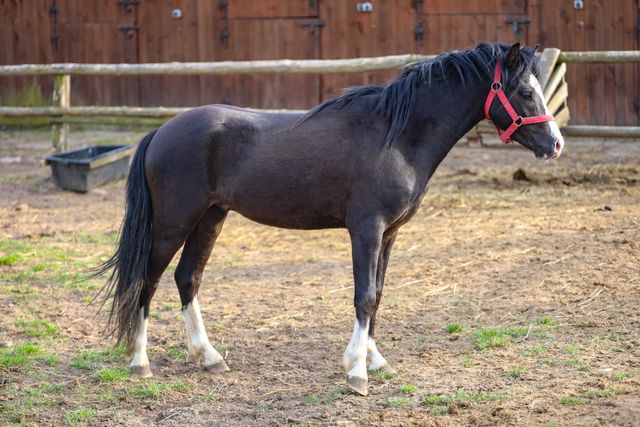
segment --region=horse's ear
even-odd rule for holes
[[[515,42],[517,43],[513,44],[507,53],[506,57],[506,61],[507,67],[512,69],[517,67],[519,63],[520,59],[520,42]]]
[[[540,48],[540,44],[536,44],[533,50],[534,53],[538,52],[538,51]]]

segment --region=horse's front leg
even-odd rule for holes
[[[356,310],[356,319],[352,337],[347,347],[343,357],[344,366],[347,373],[347,385],[361,395],[367,395],[368,378],[367,373],[367,356],[369,344],[369,332],[370,322],[376,302],[376,275],[384,228],[382,222],[377,220],[358,221],[349,228],[352,245],[353,270],[355,285],[355,292],[354,303]]]

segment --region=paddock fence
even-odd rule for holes
[[[52,97],[53,107],[28,107],[0,106],[0,125],[52,125],[52,148],[54,152],[66,151],[70,124],[102,124],[125,125],[131,123],[154,126],[190,108],[109,106],[71,106],[71,76],[78,75],[118,76],[137,75],[190,75],[284,73],[354,73],[398,69],[415,62],[433,58],[433,55],[408,54],[376,57],[326,60],[269,60],[247,61],[100,64],[69,63],[9,65],[0,66],[0,76],[34,76],[51,75],[54,80]],[[576,126],[568,125],[570,118],[567,102],[569,91],[565,76],[567,63],[613,63],[640,62],[640,51],[607,51],[563,52],[554,48],[546,48],[540,54],[541,81],[548,104],[564,134],[572,136],[588,136],[630,138],[640,138],[640,126]],[[487,131],[493,132],[493,128],[484,121],[467,136],[473,138]],[[265,111],[302,111],[298,110],[260,110]]]

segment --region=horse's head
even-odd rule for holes
[[[538,159],[552,159],[559,156],[564,146],[564,141],[558,127],[548,109],[541,86],[537,78],[538,72],[535,55],[535,49],[527,48],[521,48],[518,42],[507,50],[503,58],[498,59],[497,71],[485,107],[485,113],[496,126],[503,132],[501,139],[506,142],[510,139],[514,140],[534,152]]]

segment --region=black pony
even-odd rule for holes
[[[133,160],[126,190],[126,213],[116,253],[100,267],[100,273],[112,272],[104,291],[113,297],[111,319],[117,340],[126,343],[132,356],[131,370],[141,376],[151,376],[146,350],[146,333],[150,303],[161,275],[180,247],[185,245],[175,275],[182,304],[190,358],[214,373],[229,370],[225,362],[208,340],[196,297],[204,268],[230,209],[261,224],[298,229],[346,228],[351,238],[355,292],[356,319],[352,338],[343,356],[349,387],[363,395],[367,395],[367,369],[393,370],[378,351],[374,341],[376,316],[382,293],[386,268],[398,229],[414,215],[424,195],[429,178],[457,141],[484,117],[483,107],[493,82],[494,69],[500,65],[499,85],[522,117],[544,114],[547,110],[537,78],[534,49],[484,43],[472,50],[452,52],[408,67],[384,87],[372,86],[355,88],[303,115],[290,113],[275,114],[220,105],[200,106],[177,116],[143,138]],[[517,128],[512,138],[535,153],[538,158],[557,158],[564,143],[555,123],[547,121]],[[490,119],[502,130],[517,122],[499,100],[488,104]]]

